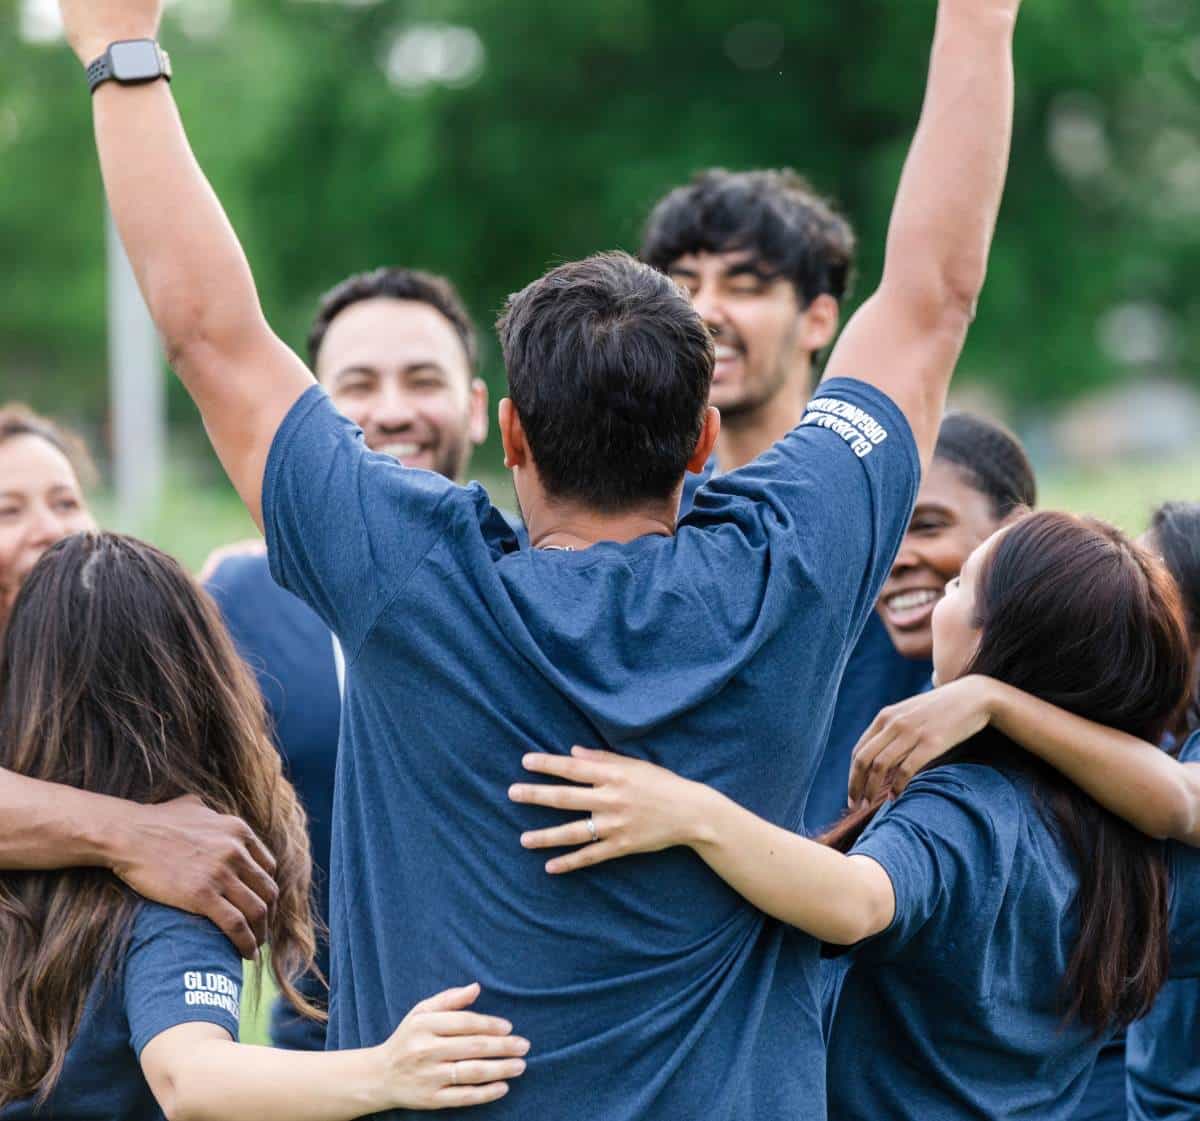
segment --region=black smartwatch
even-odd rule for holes
[[[146,84],[164,78],[169,81],[173,75],[169,56],[154,40],[144,39],[113,42],[103,55],[87,66],[87,78],[92,94],[102,84],[111,80],[124,85]]]

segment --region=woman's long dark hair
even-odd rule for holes
[[[999,536],[982,563],[975,605],[982,638],[967,673],[987,675],[1092,720],[1156,743],[1171,725],[1187,696],[1192,658],[1179,593],[1163,565],[1112,527],[1091,519],[1051,512],[1028,515]],[[1150,1008],[1168,973],[1167,876],[1162,847],[1104,810],[1087,795],[997,733],[986,731],[931,765],[972,762],[1033,773],[1045,813],[1068,845],[1079,871],[1079,933],[1064,981],[1065,1013],[1100,1031],[1134,1022]],[[822,839],[843,851],[851,847],[887,796],[874,805],[845,818]]]
[[[50,549],[35,567],[16,600],[0,652],[0,766],[27,776],[143,803],[161,803],[183,795],[196,795],[213,809],[243,818],[276,856],[279,897],[268,924],[272,967],[284,993],[305,1016],[321,1017],[295,990],[294,979],[314,964],[314,932],[310,909],[311,866],[304,815],[267,734],[263,709],[254,682],[233,647],[213,604],[175,561],[147,544],[112,533],[71,536]],[[112,980],[140,901],[111,872],[89,868],[50,872],[0,873],[0,1104],[38,1093],[46,1097],[55,1085],[94,983]]]
[[[1200,502],[1169,502],[1158,508],[1151,519],[1150,537],[1156,550],[1160,553],[1182,595],[1193,652],[1200,651]],[[1200,665],[1193,679],[1190,701],[1182,718],[1172,730],[1177,740],[1181,741],[1200,728]]]

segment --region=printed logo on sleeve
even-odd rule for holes
[[[871,415],[855,405],[835,398],[815,398],[809,404],[801,425],[816,425],[834,432],[843,438],[858,458],[866,458],[873,450],[887,439],[889,433]]]
[[[184,973],[185,1004],[190,1007],[208,1007],[221,1009],[236,1019],[240,1019],[240,986],[224,974],[212,972],[189,971]]]

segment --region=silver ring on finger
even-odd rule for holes
[[[590,843],[595,843],[600,840],[594,818],[594,816],[590,816],[586,821],[587,826],[590,836]]]
[[[458,1086],[459,1082],[457,1072],[458,1062],[451,1062],[451,1070],[452,1086]]]

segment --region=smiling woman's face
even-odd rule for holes
[[[78,477],[68,458],[50,442],[38,435],[22,434],[0,442],[0,618],[24,580],[45,551],[61,539],[74,533],[94,529],[95,524],[85,502]]]
[[[990,499],[968,483],[963,473],[954,465],[935,458],[923,481],[909,528],[876,607],[894,645],[902,656],[912,659],[930,659],[933,649],[932,616],[950,581],[958,577],[969,555],[999,527]]]
[[[989,553],[1005,531],[1001,530],[988,538],[970,553],[959,574],[947,584],[944,594],[933,609],[930,625],[932,637],[933,680],[935,685],[944,685],[962,676],[976,655],[982,635],[979,619],[978,600],[979,581],[983,565]]]

